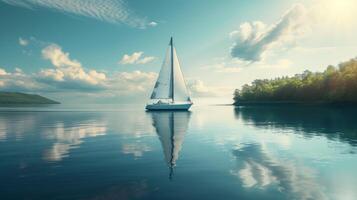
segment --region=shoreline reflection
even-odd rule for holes
[[[251,124],[258,128],[287,130],[288,129],[292,130],[296,133],[301,134],[305,137],[319,136],[323,136],[331,140],[336,140],[349,143],[353,146],[357,146],[357,127],[356,129],[357,119],[355,116],[357,112],[357,108],[353,107],[352,108],[338,107],[330,107],[296,106],[244,106],[235,108],[235,117],[242,120],[245,124]]]

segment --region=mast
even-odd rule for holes
[[[175,160],[174,159],[175,143],[174,138],[175,134],[174,129],[175,128],[174,125],[174,114],[172,111],[170,114],[170,122],[169,122],[171,126],[170,125],[171,129],[170,131],[171,147],[171,153],[170,157],[171,156],[169,165],[170,171],[169,175],[169,179],[172,180],[173,174],[174,173],[173,169],[175,164],[174,165]]]
[[[172,36],[170,40],[171,60],[171,77],[170,81],[171,79],[170,86],[171,86],[170,89],[172,100],[174,103],[174,68],[173,53],[173,40]]]

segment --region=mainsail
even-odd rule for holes
[[[186,86],[180,66],[180,64],[177,55],[176,50],[173,46],[173,41],[171,37],[169,48],[167,49],[165,58],[156,83],[155,84],[153,92],[152,91],[151,99],[169,99],[173,101],[190,101],[189,93]]]

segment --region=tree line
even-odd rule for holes
[[[321,72],[313,72],[306,70],[301,74],[297,74],[292,77],[283,77],[272,79],[259,79],[254,81],[249,85],[247,84],[243,85],[241,89],[236,89],[234,93],[234,100],[235,104],[247,102],[313,102],[336,103],[342,103],[346,102],[353,103],[357,103],[357,57],[346,62],[341,63],[336,67],[331,65],[327,67],[325,71]]]

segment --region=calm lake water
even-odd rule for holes
[[[312,199],[357,200],[357,108],[300,107],[245,107],[235,108],[231,106],[193,106],[191,112],[145,112],[142,106],[113,105],[101,106],[72,106],[57,105],[44,107],[0,108],[0,199],[91,199],[95,200],[126,199],[270,199]]]

